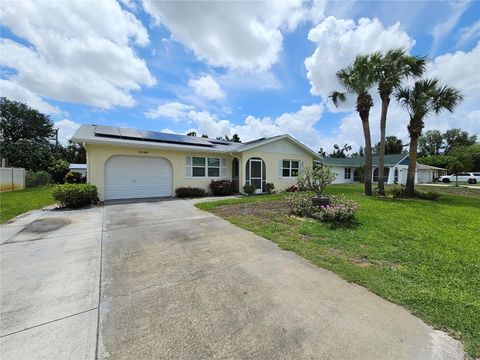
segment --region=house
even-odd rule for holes
[[[337,176],[333,183],[350,183],[356,181],[360,181],[360,176],[359,167],[363,166],[365,159],[364,157],[348,158],[337,158],[325,157],[315,162],[331,166]],[[384,156],[384,182],[390,184],[405,184],[407,179],[408,161],[408,154],[393,154]],[[415,183],[430,183],[440,176],[446,173],[446,169],[425,165],[417,163]],[[372,181],[378,182],[378,156],[372,156]]]
[[[276,190],[283,190],[295,184],[297,175],[306,166],[312,166],[314,160],[319,159],[319,155],[289,135],[283,135],[259,139],[243,143],[237,143],[214,139],[97,125],[82,125],[72,137],[72,141],[81,144],[85,147],[87,156],[87,181],[97,186],[100,200],[173,196],[177,187],[198,187],[208,190],[211,180],[226,179],[232,180],[237,190],[241,191],[244,184],[254,185],[257,194],[264,192],[266,183],[274,183]]]
[[[85,164],[81,164],[71,163],[69,166],[69,170],[72,171],[81,173],[85,178],[87,175],[87,165]]]

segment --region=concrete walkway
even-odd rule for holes
[[[2,359],[94,359],[96,350],[98,359],[383,359],[463,359],[462,345],[441,332],[435,331],[402,308],[378,297],[359,286],[345,282],[331,272],[318,268],[292,253],[280,250],[274,243],[238,228],[219,218],[194,208],[190,201],[171,200],[151,202],[116,204],[81,211],[44,213],[24,229],[11,237],[1,246],[2,266]]]

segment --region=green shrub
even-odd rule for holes
[[[234,186],[232,181],[228,180],[212,180],[210,184],[210,187],[214,195],[232,195],[234,192]]]
[[[76,208],[93,204],[96,204],[98,201],[98,197],[97,190],[96,186],[89,184],[65,184],[61,185],[56,185],[52,190],[52,196],[61,206],[65,207]]]
[[[69,163],[66,161],[62,159],[57,159],[59,160],[55,160],[49,167],[48,170],[49,172],[52,176],[52,180],[56,183],[63,183],[64,181],[65,176],[69,171]]]
[[[256,189],[255,186],[249,184],[245,184],[243,187],[244,192],[248,195],[252,195],[254,194]]]
[[[26,188],[30,188],[41,187],[49,185],[51,182],[51,175],[47,173],[49,172],[43,171],[35,172],[31,171],[27,171],[26,173],[25,180],[25,186]]]
[[[440,194],[436,192],[432,191],[423,191],[415,190],[414,195],[415,198],[426,200],[435,201],[439,199],[440,198]],[[390,195],[394,198],[405,198],[405,187],[401,186],[402,187],[395,187],[389,191]]]
[[[275,188],[274,184],[272,183],[266,183],[265,186],[265,190],[268,194],[272,194],[274,192]]]
[[[299,216],[311,217],[315,217],[315,213],[319,210],[314,207],[312,202],[312,198],[315,194],[312,192],[300,192],[294,191],[296,192],[292,192],[285,197],[285,200],[289,206],[292,213]]]
[[[206,195],[206,191],[205,190],[201,188],[189,187],[180,187],[176,189],[175,188],[176,197],[182,198],[193,197],[201,197]]]
[[[74,184],[86,183],[86,177],[82,175],[82,173],[75,171],[69,171],[65,176],[65,183]]]

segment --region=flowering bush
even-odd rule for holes
[[[326,206],[321,206],[317,215],[321,221],[330,223],[334,225],[339,225],[350,224],[355,222],[355,214],[359,206],[356,202],[347,199],[342,196],[332,196],[330,198],[331,204]]]
[[[316,212],[318,212],[318,208],[315,208],[312,203],[312,199],[313,193],[309,192],[294,192],[285,196],[285,200],[289,206],[292,213],[299,216],[314,217]]]
[[[309,217],[320,220],[337,226],[351,224],[355,222],[355,214],[358,208],[358,204],[341,196],[330,196],[330,205],[318,207],[314,206],[312,202],[312,196],[315,195],[311,192],[296,192],[286,196],[285,199],[290,208],[292,213],[299,216]]]
[[[299,173],[297,180],[299,188],[309,190],[315,192],[317,196],[321,196],[326,187],[335,180],[336,176],[335,172],[331,168],[327,166],[323,166],[312,168],[306,167],[303,172]]]
[[[234,193],[234,186],[232,181],[228,180],[212,180],[210,184],[210,187],[214,195],[230,195]]]

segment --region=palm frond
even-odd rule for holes
[[[345,102],[347,99],[346,93],[339,92],[337,91],[333,91],[329,96],[329,99],[330,97],[337,108],[340,102]]]

